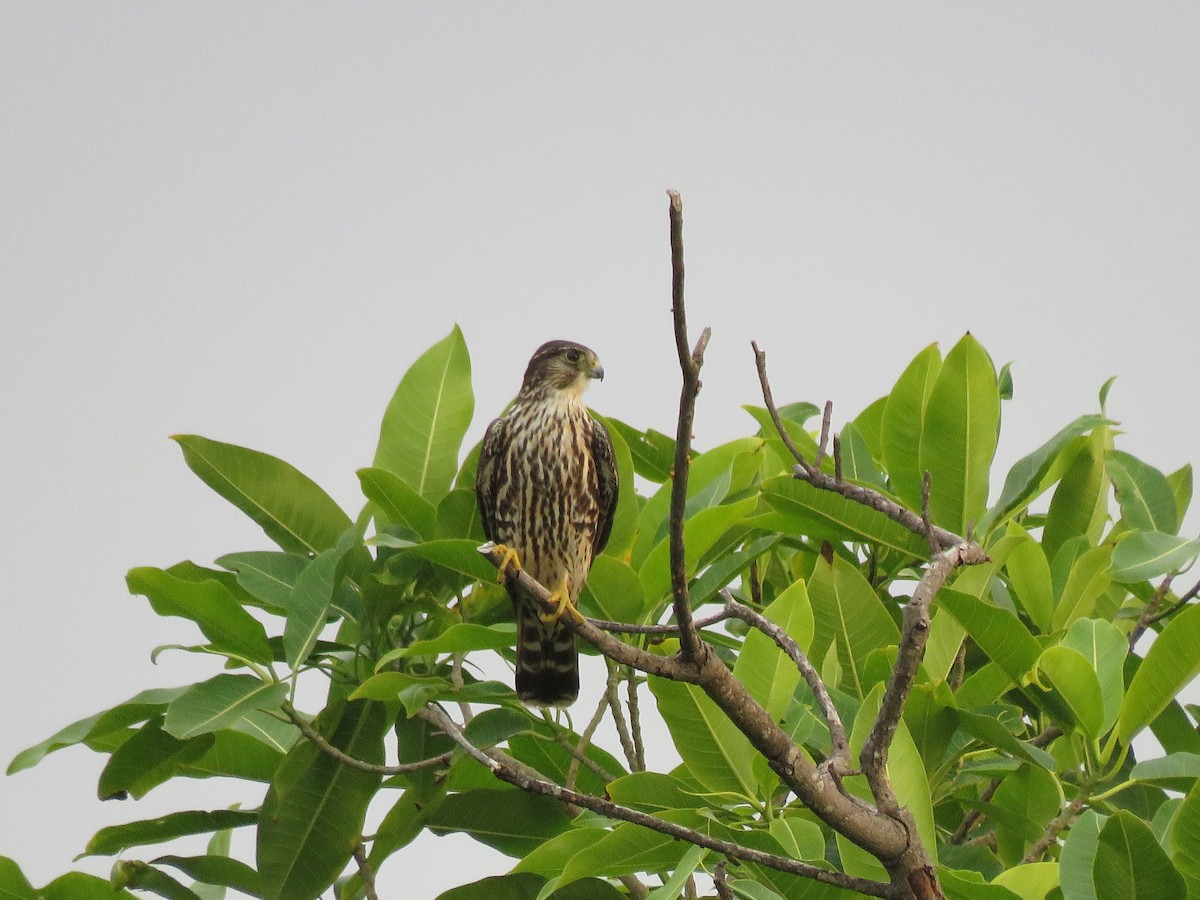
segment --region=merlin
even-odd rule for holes
[[[581,397],[591,379],[603,379],[604,371],[595,353],[581,344],[555,339],[540,346],[529,361],[519,394],[505,414],[491,423],[483,440],[476,478],[476,491],[484,532],[505,556],[499,572],[502,581],[509,565],[520,566],[551,592],[556,611],[548,614],[514,588],[509,588],[517,625],[516,694],[530,705],[563,707],[575,702],[579,688],[578,657],[573,630],[561,619],[564,614],[577,616],[576,605],[594,557],[604,549],[610,535],[618,493],[618,478],[611,439],[605,427],[591,416]]]

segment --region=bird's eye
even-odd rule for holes
[[[582,358],[582,353],[576,349],[568,349],[565,355],[567,360],[572,363],[578,363]]]

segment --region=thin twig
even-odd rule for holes
[[[372,868],[361,840],[354,846],[353,855],[356,862],[361,880],[365,897],[369,900],[379,900]]]
[[[754,627],[773,640],[776,644],[791,660],[810,687],[828,727],[831,740],[831,757],[842,764],[836,774],[847,774],[850,768],[849,745],[844,725],[820,675],[796,642],[780,627],[749,607],[736,601],[728,591],[722,589],[721,594],[731,615]]]
[[[822,471],[808,462],[788,435],[774,402],[766,369],[766,355],[752,342],[764,401],[780,436],[798,463],[793,470],[793,476],[819,489],[838,494],[848,499],[882,513],[919,536],[926,537],[927,530],[920,516],[891,499],[868,487],[841,480]],[[948,549],[965,542],[962,537],[937,526],[933,526],[932,532],[936,538],[939,549]]]
[[[844,481],[840,434],[834,433],[833,439],[834,479],[840,483]]]
[[[713,878],[714,884],[719,900],[734,900],[734,896],[727,884],[725,862],[721,861],[715,868]]]
[[[303,736],[323,752],[343,764],[359,770],[386,775],[404,774],[446,764],[452,759],[453,752],[449,751],[434,757],[409,763],[394,765],[376,764],[350,756],[332,744],[323,736],[286,701],[281,708],[284,713],[298,728]]]
[[[682,202],[678,192],[668,191],[672,274],[672,308],[676,346],[683,382],[680,396],[669,520],[669,544],[672,594],[675,620],[679,627],[680,653],[684,661],[696,660],[701,651],[701,640],[693,623],[687,581],[684,536],[684,526],[695,403],[700,387],[699,375],[710,331],[705,328],[694,348],[689,352],[684,295],[684,265],[682,231]]]
[[[898,653],[873,726],[860,754],[860,765],[881,811],[889,812],[899,809],[886,772],[889,749],[926,647],[930,625],[930,608],[934,598],[946,580],[959,566],[981,564],[988,559],[982,548],[975,544],[961,544],[942,553],[933,559],[905,607]]]
[[[826,449],[828,445],[832,414],[833,405],[831,400],[827,400],[824,406],[820,436],[817,453],[814,462],[814,467],[819,469],[821,466],[826,455]]]
[[[1175,574],[1169,574],[1163,580],[1147,601],[1142,610],[1137,623],[1128,635],[1128,646],[1132,652],[1137,643],[1148,628],[1163,599],[1168,592]]]
[[[621,703],[619,694],[620,672],[620,667],[611,660],[604,658],[608,674],[604,696],[613,718],[613,722],[627,762],[631,771],[637,771],[637,752]]]
[[[574,746],[565,784],[568,789],[575,789],[580,766],[587,759],[586,750],[603,718],[608,705],[607,698],[602,697],[591,719],[581,735],[578,744]],[[607,780],[612,780],[610,775]]]
[[[921,517],[924,533],[932,555],[936,555],[940,550],[935,534],[930,512],[931,482],[931,474],[929,470],[924,470],[921,485]]]
[[[729,856],[876,897],[889,898],[895,894],[892,885],[849,875],[712,837],[706,834],[596,796],[572,791],[544,779],[511,768],[472,744],[465,736],[461,727],[439,706],[431,703],[416,714],[437,726],[470,756],[490,770],[495,777],[528,792],[541,794],[612,818],[634,823],[658,832]]]
[[[629,712],[629,725],[634,747],[634,760],[631,766],[632,770],[640,772],[646,770],[645,749],[640,720],[640,704],[638,690],[640,679],[631,671],[626,680],[626,700]]]
[[[1022,865],[1040,861],[1045,852],[1056,842],[1060,834],[1074,822],[1080,815],[1090,796],[1090,792],[1086,789],[1081,789],[1079,793],[1063,811],[1048,823],[1042,835],[1030,846],[1022,860]]]
[[[615,634],[634,634],[661,635],[677,634],[679,630],[679,625],[672,623],[649,625],[640,625],[607,620],[589,619],[592,625],[604,631]],[[693,624],[698,629],[709,627],[728,618],[728,613],[723,610],[710,616],[694,620]]]

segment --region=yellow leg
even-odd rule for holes
[[[510,567],[515,571],[520,571],[522,567],[516,550],[502,544],[496,544],[493,549],[503,557],[498,568],[498,574],[497,581],[502,584],[505,580],[507,572]]]
[[[539,613],[539,618],[544,622],[555,622],[565,614],[569,614],[575,621],[582,621],[583,617],[578,611],[570,598],[567,576],[564,575],[561,584],[548,598],[548,602],[553,603],[555,607],[554,612],[545,612]]]

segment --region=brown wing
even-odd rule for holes
[[[593,552],[596,556],[601,553],[609,540],[619,493],[619,480],[612,440],[605,426],[593,417],[592,424],[591,450],[597,478],[599,513],[593,540]]]
[[[504,418],[498,418],[489,425],[482,442],[476,475],[476,497],[484,532],[489,541],[499,541],[496,532],[496,510],[498,491],[498,477],[509,438],[507,423]]]

